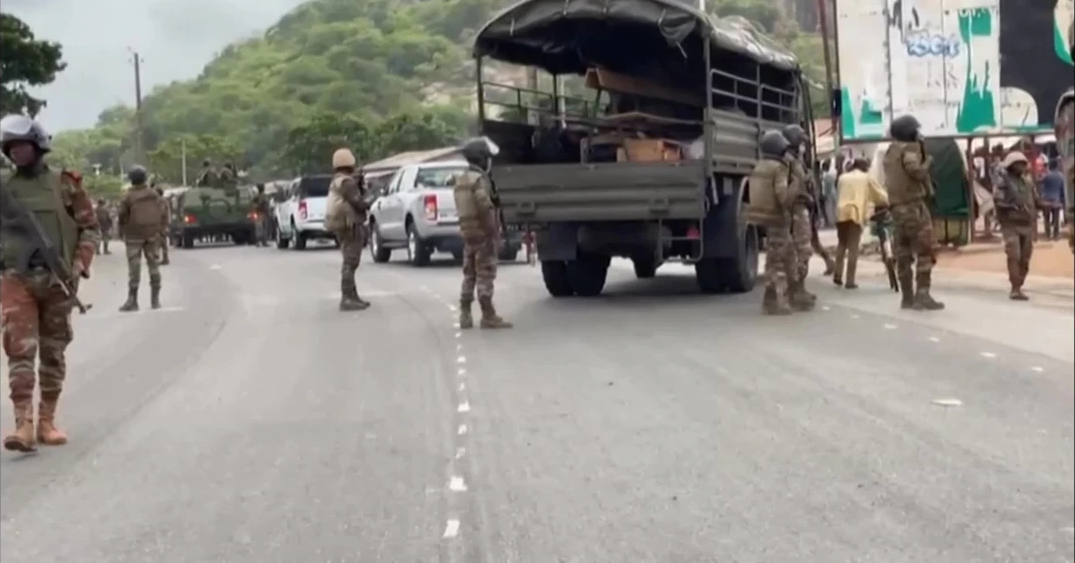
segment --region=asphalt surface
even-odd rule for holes
[[[124,298],[125,268],[120,254],[102,257],[83,292],[97,307],[78,319],[60,418],[71,443],[27,456],[0,454],[0,558],[4,563],[41,562],[281,563],[332,562],[591,563],[804,562],[1052,563],[1073,560],[1075,323],[1071,304],[1011,303],[1003,292],[937,284],[950,309],[930,314],[904,312],[878,278],[863,279],[856,293],[813,280],[821,305],[812,313],[777,319],[759,316],[759,295],[701,297],[686,268],[666,265],[655,280],[634,280],[628,263],[616,263],[606,295],[593,300],[555,300],[545,295],[538,270],[523,264],[501,267],[497,304],[515,330],[459,332],[453,325],[459,266],[362,265],[359,286],[374,308],[348,315],[336,311],[337,252],[220,247],[173,251],[173,264],[165,269],[165,309],[124,315],[115,311]],[[11,405],[3,402],[3,430],[11,430]]]

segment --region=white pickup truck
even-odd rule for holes
[[[274,217],[277,249],[287,249],[293,242],[295,250],[304,250],[309,239],[324,239],[335,240],[335,236],[326,231],[324,226],[326,202],[332,175],[310,175],[297,178],[288,185],[274,209]]]
[[[455,179],[469,167],[465,161],[448,161],[404,166],[394,174],[383,194],[374,202],[369,214],[370,247],[375,263],[389,262],[393,250],[405,248],[409,262],[416,266],[427,266],[434,251],[451,253],[457,260],[462,257],[463,245],[452,191]],[[507,233],[500,255],[500,260],[515,260],[522,245],[520,233]]]

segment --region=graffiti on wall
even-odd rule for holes
[[[838,0],[836,6],[842,135],[846,140],[875,140],[887,137],[887,125],[894,116],[911,113],[919,119],[927,136],[963,136],[975,134],[1014,134],[1051,130],[1056,100],[1072,83],[1073,0],[1032,0],[1002,3],[998,0]]]

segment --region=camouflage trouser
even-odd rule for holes
[[[463,280],[461,288],[461,302],[468,303],[472,302],[476,292],[479,300],[489,299],[493,297],[498,261],[498,254],[495,239],[483,237],[464,241],[463,266]]]
[[[1007,267],[1010,283],[1015,287],[1022,287],[1029,272],[1029,267],[1033,249],[1033,242],[1034,228],[1029,226],[1022,226],[1002,225],[1001,229],[1007,261]]]
[[[364,233],[361,226],[357,226],[351,229],[338,233],[342,257],[341,278],[341,290],[345,293],[356,291],[355,274],[360,264],[362,254],[364,247]]]
[[[42,399],[55,399],[61,392],[66,372],[65,351],[73,339],[71,319],[72,304],[61,286],[55,283],[52,274],[45,270],[36,270],[24,275],[5,271],[0,279],[0,311],[3,350],[8,358],[10,397],[16,402],[32,400],[35,386],[35,356],[39,359],[38,370]]]
[[[136,290],[139,286],[141,278],[141,261],[144,254],[151,287],[159,287],[161,283],[161,274],[159,269],[161,248],[161,240],[158,236],[148,239],[125,239],[126,255],[128,266],[129,289]]]
[[[161,261],[165,262],[169,261],[169,239],[168,234],[166,231],[161,234],[159,249],[160,248]]]
[[[896,261],[897,274],[900,279],[912,278],[912,264],[914,267],[914,276],[918,287],[925,289],[930,287],[930,277],[933,264],[933,250],[934,238],[932,228],[932,219],[929,209],[923,201],[913,203],[896,205],[891,208],[894,231],[892,243],[894,257]]]
[[[99,241],[97,245],[96,253],[100,255],[102,252],[108,253],[109,251],[110,233],[105,229],[101,229],[101,236]]]
[[[255,222],[256,240],[259,245],[266,245],[268,241],[269,233],[271,229],[269,215],[266,213],[258,212],[257,218]]]
[[[789,227],[785,225],[781,227],[767,228],[766,253],[764,268],[765,286],[766,291],[774,291],[778,297],[783,298],[787,293],[789,278],[796,275],[795,254]]]
[[[811,222],[811,217],[808,207],[802,204],[793,206],[792,213],[791,238],[794,255],[795,273],[797,281],[805,280],[809,270],[809,262],[812,255],[812,246],[811,241],[813,233]]]

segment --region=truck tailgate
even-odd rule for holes
[[[705,211],[704,163],[697,161],[688,162],[525,165],[496,165],[491,173],[500,197],[505,220],[508,224],[583,221],[612,221],[701,218]]]

